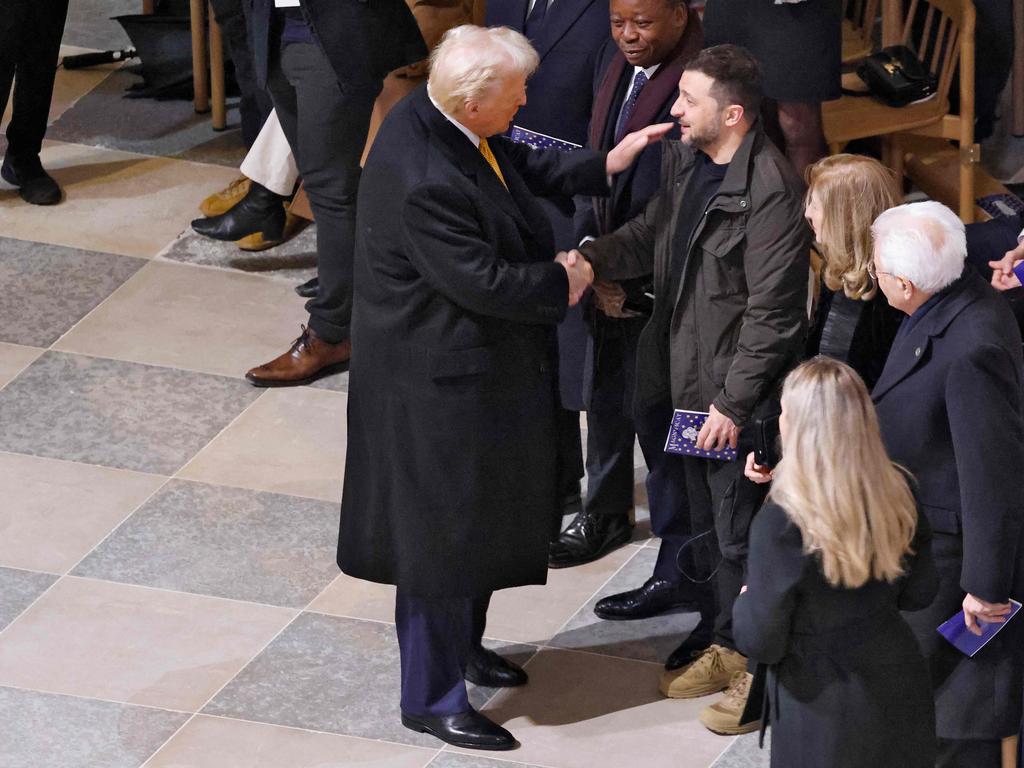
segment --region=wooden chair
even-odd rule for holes
[[[975,10],[971,0],[910,0],[908,11],[901,17],[901,31],[897,42],[912,47],[938,80],[938,92],[926,101],[899,108],[889,107],[871,98],[848,96],[823,104],[824,131],[831,152],[836,153],[852,140],[874,136],[886,137],[884,160],[902,178],[904,171],[904,153],[900,143],[900,134],[922,135],[957,141],[960,147],[959,188],[959,214],[966,223],[974,218],[974,188],[973,165],[978,162],[979,149],[974,142],[974,52]],[[949,92],[954,75],[959,67],[960,107],[958,115],[950,114]],[[913,24],[920,8],[924,21],[923,27]]]
[[[842,64],[852,64],[868,56],[873,50],[872,33],[879,9],[879,0],[843,0],[842,7]]]

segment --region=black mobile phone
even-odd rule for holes
[[[772,468],[777,465],[781,457],[781,445],[779,429],[779,415],[756,419],[754,434],[755,441],[754,456],[755,463],[763,467]]]

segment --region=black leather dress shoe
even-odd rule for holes
[[[464,675],[465,679],[474,684],[486,687],[514,687],[524,685],[528,680],[528,675],[521,667],[496,653],[484,647],[480,647],[471,652]]]
[[[59,203],[62,197],[62,193],[58,183],[44,170],[37,154],[30,157],[16,158],[7,153],[0,169],[0,175],[4,180],[18,188],[20,197],[27,202],[34,205],[53,205]]]
[[[685,590],[685,586],[668,580],[652,577],[639,588],[607,597],[598,601],[594,608],[595,614],[606,620],[633,620],[647,618],[658,615],[674,608],[686,606],[696,610],[696,603]]]
[[[404,726],[416,732],[427,733],[453,746],[471,749],[494,750],[511,750],[520,745],[509,731],[496,724],[478,712],[472,709],[464,713],[437,717],[427,717],[413,716],[402,712],[402,722]]]
[[[665,663],[665,668],[670,671],[678,669],[690,663],[706,649],[710,647],[713,636],[713,622],[701,620],[682,643],[671,653]]]
[[[280,240],[283,236],[286,219],[286,214],[282,197],[256,183],[252,182],[248,193],[233,207],[221,215],[193,220],[191,224],[194,231],[203,236],[222,241],[237,241],[256,233],[262,233],[266,240]]]
[[[578,514],[570,524],[549,547],[549,568],[573,567],[593,561],[629,541],[632,529],[628,514],[610,516],[593,514],[583,511]]]
[[[294,289],[297,294],[303,298],[313,298],[317,296],[319,291],[319,279],[315,275],[313,278],[298,285]]]

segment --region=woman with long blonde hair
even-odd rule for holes
[[[748,457],[747,476],[758,482],[774,481],[767,502],[754,520],[750,534],[747,589],[733,606],[734,633],[740,651],[768,666],[764,720],[772,720],[772,768],[932,768],[935,760],[934,711],[928,667],[900,610],[919,610],[929,605],[938,589],[927,522],[918,512],[908,475],[887,458],[871,400],[860,377],[846,364],[819,356],[797,367],[784,382],[780,424],[783,458],[770,476]]]
[[[860,374],[870,390],[880,374],[903,315],[889,306],[871,274],[872,253],[871,224],[882,212],[899,204],[902,195],[892,172],[873,158],[848,154],[839,154],[822,159],[807,169],[808,190],[805,200],[805,214],[815,234],[816,247],[823,260],[820,298],[808,345],[808,355],[821,354],[846,362]]]

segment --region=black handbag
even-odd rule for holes
[[[861,80],[867,85],[870,94],[891,107],[902,107],[935,94],[937,90],[937,78],[933,76],[910,48],[900,45],[887,47],[867,57],[858,67],[856,71]]]

